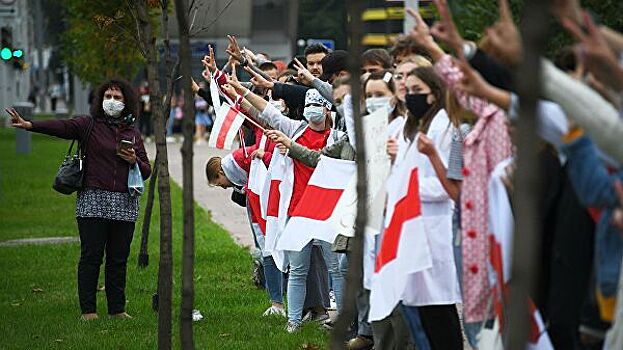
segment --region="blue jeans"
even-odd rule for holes
[[[263,258],[263,267],[265,276],[266,286],[271,302],[283,303],[283,275],[281,271],[277,268],[272,256],[268,256]]]
[[[302,319],[302,315],[306,293],[306,287],[307,275],[309,270],[311,253],[313,242],[309,242],[301,251],[286,251],[290,264],[290,273],[288,281],[287,299],[288,301],[288,320],[295,323],[300,323]],[[337,304],[338,312],[342,309],[342,293],[343,277],[339,267],[337,256],[331,249],[331,244],[323,241],[317,241],[317,244],[321,250],[332,281]]]
[[[167,137],[172,136],[173,136],[173,132],[175,115],[175,109],[176,108],[172,107],[169,116],[168,121],[166,125],[167,132],[166,135]]]
[[[401,304],[404,318],[408,327],[410,331],[414,342],[418,350],[430,350],[431,348],[426,334],[422,326],[417,307],[407,306]]]

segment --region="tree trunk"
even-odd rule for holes
[[[541,227],[539,217],[539,194],[542,189],[538,157],[538,143],[533,141],[537,138],[536,105],[541,90],[540,73],[540,58],[545,49],[549,22],[549,1],[535,0],[526,0],[525,4],[522,30],[524,59],[517,72],[515,80],[521,103],[520,117],[518,125],[517,144],[518,148],[515,192],[516,210],[516,219],[514,232],[510,292],[509,327],[508,350],[525,350],[531,324],[528,305],[529,296],[534,295],[541,253]]]
[[[353,249],[349,256],[349,266],[343,296],[343,309],[338,319],[332,335],[331,344],[331,349],[344,349],[344,344],[348,335],[348,327],[355,318],[356,312],[355,298],[357,293],[362,287],[363,270],[362,266],[363,252],[363,237],[367,221],[367,207],[365,198],[367,197],[366,166],[366,160],[364,144],[364,133],[360,116],[361,114],[359,101],[362,94],[360,80],[361,70],[362,36],[363,24],[361,20],[364,6],[363,0],[352,0],[347,2],[347,10],[350,20],[349,25],[349,69],[351,77],[351,92],[353,104],[353,109],[356,143],[357,183],[357,215],[355,225],[356,230],[353,239]]]
[[[183,203],[184,223],[182,265],[180,324],[180,337],[182,349],[194,349],[192,321],[194,290],[194,209],[193,186],[193,137],[195,128],[194,117],[194,95],[191,89],[191,72],[190,63],[191,57],[189,35],[188,12],[188,6],[185,0],[174,0],[179,32],[179,53],[181,81],[184,92],[184,112],[183,129],[184,141],[182,147],[183,181]]]
[[[152,172],[148,190],[146,203],[145,212],[142,225],[141,236],[141,243],[140,250],[138,258],[138,266],[141,268],[147,267],[149,263],[148,244],[148,240],[155,194],[155,186],[157,182],[158,170],[157,165]],[[154,164],[158,163],[156,159]]]
[[[151,24],[146,1],[142,0],[136,2],[139,26],[139,33],[146,57],[147,76],[150,88],[150,98],[152,102],[152,110],[154,121],[154,131],[157,151],[156,160],[156,165],[158,173],[158,186],[160,213],[160,255],[158,279],[158,350],[171,350],[172,310],[172,272],[173,268],[172,249],[172,225],[171,202],[167,149],[165,136],[166,132],[166,121],[169,117],[164,115],[164,109],[161,103],[162,97],[158,72],[158,52],[156,48],[156,37]],[[168,9],[167,0],[162,0],[162,21],[163,33],[168,33]]]

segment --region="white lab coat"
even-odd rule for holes
[[[431,268],[418,272],[409,275],[403,298],[403,305],[415,306],[453,304],[461,302],[460,289],[453,252],[452,219],[454,204],[441,184],[429,160],[425,155],[421,154],[418,167],[420,198],[422,206],[422,216],[427,237],[432,256],[433,264]],[[453,132],[455,128],[451,124],[445,110],[440,110],[434,118],[427,133],[428,137],[432,140],[443,163],[447,166]]]

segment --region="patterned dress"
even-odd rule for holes
[[[76,217],[85,218],[101,218],[121,221],[136,222],[139,211],[139,196],[133,196],[126,192],[117,192],[109,191],[97,188],[87,188],[77,193]]]
[[[498,107],[483,99],[474,97],[457,90],[456,85],[461,81],[463,74],[461,70],[454,65],[450,56],[446,55],[435,64],[435,70],[455,94],[460,104],[464,107],[474,112],[479,118],[473,129],[466,138],[463,150],[464,154],[463,180],[461,196],[461,224],[463,267],[463,297],[465,321],[470,322],[482,321],[488,318],[486,311],[491,289],[488,277],[487,263],[489,256],[488,199],[488,180],[491,173],[497,164],[511,155],[512,151],[512,146],[507,126],[507,118],[505,112]]]

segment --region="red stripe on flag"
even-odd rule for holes
[[[282,180],[278,180],[272,179],[270,185],[269,192],[269,196],[267,206],[267,210],[266,215],[273,217],[278,217],[279,213],[279,209],[280,195],[279,186]]]
[[[328,219],[330,217],[334,210],[340,197],[344,191],[344,189],[330,189],[321,187],[314,185],[308,185],[305,190],[298,204],[292,212],[292,216],[303,217],[315,220],[323,221]]]
[[[261,216],[261,209],[260,198],[258,194],[252,192],[252,191],[248,190],[247,193],[249,205],[253,221],[259,224],[262,234],[262,235],[266,235],[266,221]]]
[[[230,107],[220,128],[216,143],[216,147],[221,149],[224,148],[226,138],[234,121],[236,120],[236,116],[238,115],[238,111]]]
[[[421,215],[421,205],[419,195],[418,171],[415,167],[411,172],[408,184],[408,189],[405,196],[396,202],[394,211],[388,227],[384,232],[381,246],[376,259],[375,272],[379,271],[388,263],[392,261],[396,258],[403,224],[407,221]],[[424,232],[414,232],[410,234],[424,234]]]

